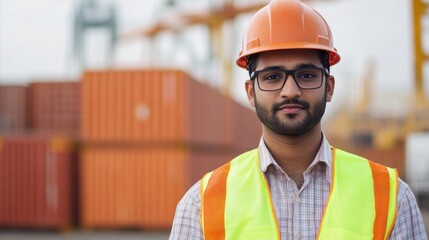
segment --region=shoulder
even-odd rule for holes
[[[200,221],[200,202],[201,204],[200,195],[200,189],[201,181],[199,181],[191,187],[179,202],[177,206],[172,228],[170,235],[170,239],[202,239],[202,231]]]
[[[258,148],[256,148],[251,150],[250,150],[239,155],[234,158],[230,161],[218,168],[219,169],[226,166],[226,165],[235,164],[239,164],[247,162],[253,160],[258,157]]]
[[[398,185],[397,202],[397,206],[398,210],[402,208],[413,210],[415,210],[412,208],[416,208],[419,211],[417,204],[417,202],[414,194],[408,184],[402,180],[403,179],[398,178]]]
[[[232,164],[236,169],[238,165],[240,167],[245,167],[252,163],[254,163],[252,162],[259,159],[258,156],[258,149],[254,149],[249,151],[248,151],[241,154],[235,157],[235,158],[219,167],[203,176],[203,180],[205,185],[207,183],[206,180],[210,179],[212,175],[220,176],[219,175],[225,176],[225,174],[228,174]],[[219,180],[217,176],[216,178],[215,185],[218,179]]]
[[[184,208],[196,207],[200,208],[200,203],[201,201],[200,196],[200,192],[201,180],[200,180],[192,186],[186,193],[179,202],[178,205],[178,209],[179,207]]]
[[[398,197],[397,199],[398,203],[399,203],[410,197],[414,198],[414,195],[411,189],[408,184],[404,182],[401,178],[398,178]]]
[[[421,213],[414,195],[408,184],[399,178],[398,184],[397,205],[397,212],[395,224],[389,239],[427,239],[425,231],[425,227],[423,221]]]
[[[257,148],[243,153],[239,155],[232,160],[228,163],[226,164],[243,164],[250,163],[255,160],[260,158],[259,157],[258,149]]]
[[[198,211],[200,210],[201,206],[201,197],[200,195],[202,180],[214,172],[222,170],[233,162],[235,162],[239,161],[244,158],[249,158],[247,157],[256,151],[253,150],[248,152],[247,152],[240,155],[230,161],[210,172],[204,175],[203,178],[193,185],[186,193],[183,197],[178,204],[176,211],[176,217],[180,210],[189,210],[189,208],[198,209]]]

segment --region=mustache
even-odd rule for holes
[[[287,104],[297,104],[303,106],[304,109],[308,109],[310,105],[305,101],[301,100],[297,98],[293,98],[291,99],[286,99],[283,101],[279,103],[275,103],[272,107],[272,111],[274,112],[278,111],[281,106]]]

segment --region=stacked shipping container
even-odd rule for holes
[[[35,131],[42,132],[46,132],[65,133],[69,135],[76,136],[79,134],[80,112],[80,82],[36,82],[29,85],[29,100],[30,124],[30,128]]]
[[[85,74],[82,87],[83,95],[83,103],[82,136],[85,141],[110,142],[114,141],[119,142],[183,142],[199,144],[221,145],[230,144],[225,137],[227,128],[225,114],[226,99],[215,91],[193,80],[188,76],[178,71],[161,71],[115,71],[89,72]]]
[[[76,193],[74,184],[75,180],[76,160],[73,153],[71,142],[65,138],[57,137],[37,137],[25,135],[26,136],[13,136],[5,137],[0,139],[0,227],[7,227],[32,228],[59,228],[64,229],[70,227],[73,221],[76,210]]]
[[[82,85],[82,133],[85,149],[82,154],[81,183],[82,193],[82,222],[86,228],[128,227],[149,228],[169,228],[172,223],[176,204],[190,186],[201,178],[203,174],[229,160],[240,152],[257,146],[260,135],[260,128],[255,114],[212,89],[196,81],[181,71],[169,70],[137,70],[121,71],[91,71],[84,75]]]
[[[228,154],[212,152],[201,149],[189,149],[185,147],[177,147],[166,146],[132,147],[88,147],[83,152],[81,187],[82,195],[82,225],[88,228],[102,228],[111,227],[163,229],[167,228],[171,225],[176,205],[187,189],[200,178],[204,173],[213,169],[228,158]]]
[[[11,132],[22,131],[27,128],[27,87],[23,86],[0,86],[0,132],[4,134],[5,132],[9,133]]]
[[[0,145],[0,227],[37,228],[66,228],[73,223],[75,213],[81,211],[79,222],[84,228],[138,228],[165,229],[171,226],[176,204],[188,188],[202,177],[204,173],[214,169],[238,154],[257,146],[260,135],[260,126],[254,113],[214,90],[194,80],[183,72],[174,70],[105,70],[87,72],[81,82],[35,82],[26,87],[0,87]],[[81,141],[80,168],[77,167],[75,140]],[[78,192],[80,193],[81,206],[76,208]]]
[[[76,171],[77,157],[76,150],[72,146],[78,134],[80,90],[80,82],[41,82],[32,84],[28,87],[20,86],[0,86],[0,221],[0,227],[31,228],[67,228],[72,224],[77,210]]]

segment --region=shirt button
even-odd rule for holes
[[[297,236],[298,239],[301,239],[302,237],[300,231]]]
[[[299,203],[300,202],[300,198],[301,197],[297,196],[295,198],[295,203]]]

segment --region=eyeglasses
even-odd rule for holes
[[[288,70],[278,67],[269,67],[265,69],[254,71],[250,76],[251,80],[254,80],[256,78],[260,90],[265,91],[276,91],[282,89],[285,84],[287,80],[289,75],[292,75],[295,82],[299,88],[304,89],[316,89],[321,87],[323,80],[323,75],[329,75],[329,71],[325,68],[314,67],[305,67],[299,68],[292,70]]]

